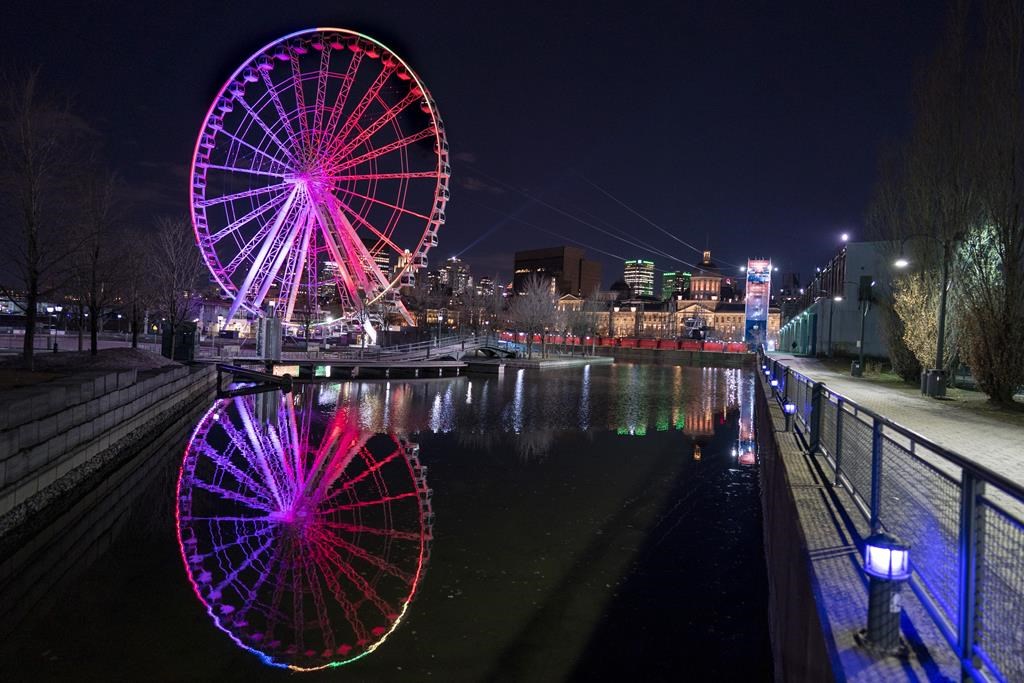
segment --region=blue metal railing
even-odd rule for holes
[[[759,368],[778,383],[772,390],[778,402],[795,404],[794,424],[811,452],[822,454],[833,474],[835,486],[846,489],[873,532],[883,529],[910,543],[913,569],[911,588],[959,658],[963,675],[981,681],[1024,681],[1024,487],[864,407],[774,359],[759,353]]]

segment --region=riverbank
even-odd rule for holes
[[[756,401],[756,426],[763,486],[762,501],[766,558],[768,563],[770,617],[776,680],[840,680],[855,681],[960,678],[959,662],[911,589],[905,585],[901,592],[904,615],[903,634],[911,651],[907,659],[874,656],[856,643],[855,634],[867,625],[867,581],[862,566],[864,540],[871,531],[847,490],[833,487],[823,464],[824,456],[809,453],[793,431],[787,431],[787,422],[763,377],[759,377]]]
[[[0,603],[4,609],[0,636],[10,631],[48,592],[49,585],[65,572],[80,570],[105,549],[116,529],[118,519],[167,452],[175,450],[215,392],[216,372],[212,366],[184,366],[143,351],[122,349],[95,355],[70,353],[41,360],[42,372],[27,373],[32,381],[26,383],[16,361],[8,361],[0,370],[20,385],[0,391],[5,410],[0,413]]]

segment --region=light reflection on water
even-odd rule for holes
[[[356,404],[361,428],[372,431],[394,431],[411,434],[428,431],[437,434],[455,432],[461,436],[503,433],[536,435],[541,432],[610,430],[620,435],[642,437],[650,431],[680,431],[691,437],[711,437],[716,424],[724,423],[727,412],[740,407],[744,384],[751,386],[740,369],[665,367],[630,364],[618,364],[544,372],[528,382],[526,370],[515,370],[505,377],[475,377],[415,381],[369,381],[322,385],[317,404],[329,409]],[[591,397],[595,391],[612,399],[594,404]],[[490,403],[495,400],[502,409],[495,411]],[[537,451],[535,437],[529,450]]]

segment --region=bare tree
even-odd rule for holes
[[[552,323],[555,310],[550,283],[546,280],[534,274],[525,279],[522,291],[514,300],[511,305],[511,317],[513,322],[519,330],[525,332],[527,336],[527,349],[528,357],[532,359],[533,343],[533,335],[537,333],[543,334],[546,327]]]
[[[0,199],[2,203],[2,251],[11,266],[0,269],[0,290],[26,312],[26,329],[23,351],[25,366],[33,368],[33,348],[37,322],[37,304],[60,289],[64,266],[74,246],[66,237],[66,227],[74,211],[70,181],[79,142],[88,130],[81,120],[72,115],[67,106],[47,96],[36,69],[24,77],[5,76],[0,84]]]
[[[135,231],[125,229],[121,231],[119,238],[121,259],[119,264],[120,276],[118,284],[118,291],[128,315],[132,338],[132,348],[138,348],[138,338],[146,312],[153,304],[155,292],[149,267],[149,253],[141,246],[144,242]]]
[[[200,298],[197,286],[205,269],[201,255],[194,241],[191,228],[186,220],[178,218],[160,218],[158,222],[158,231],[151,244],[149,265],[155,290],[155,304],[166,320],[172,339],[169,357],[174,358],[175,346],[174,336],[182,327],[184,323],[194,317],[200,305]]]
[[[73,268],[80,295],[89,315],[90,351],[93,356],[98,353],[98,334],[104,313],[110,308],[118,294],[118,280],[126,274],[124,269],[126,253],[137,248],[138,242],[128,242],[117,239],[119,223],[121,219],[119,199],[119,179],[112,173],[98,169],[91,172],[87,171],[78,182],[81,201],[81,217],[74,232],[78,234],[77,245]]]
[[[1024,48],[1024,11],[1019,0],[989,0],[984,7],[984,45],[974,81],[978,89],[972,101],[977,108],[975,154],[979,204],[978,220],[962,242],[959,255],[960,289],[969,294],[969,305],[960,307],[965,335],[964,351],[975,379],[994,404],[1012,404],[1015,391],[1024,385],[1024,93],[1022,87]]]

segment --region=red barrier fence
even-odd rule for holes
[[[716,352],[735,353],[747,353],[749,349],[746,343],[687,339],[680,340],[644,338],[597,336],[595,340],[590,337],[568,336],[547,334],[547,344],[557,346],[589,346],[596,341],[596,346],[607,347]],[[507,342],[526,343],[526,333],[506,331],[500,333],[499,340]],[[542,343],[541,334],[533,334],[533,343],[538,345]]]

